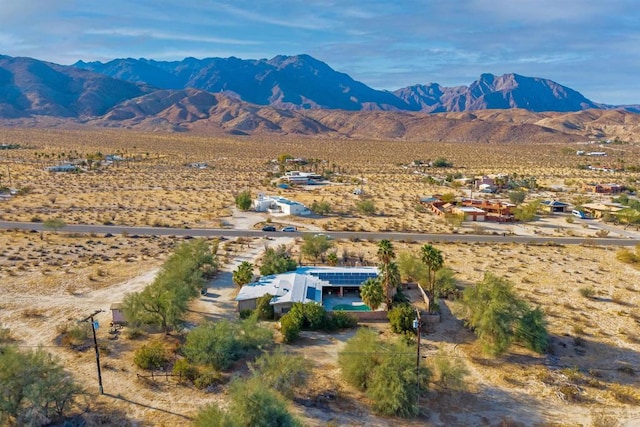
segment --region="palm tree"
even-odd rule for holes
[[[390,309],[393,301],[394,290],[399,286],[401,282],[401,278],[398,266],[395,262],[391,262],[387,264],[380,264],[379,268],[380,272],[379,277],[384,291],[385,299],[387,305],[387,309]]]
[[[422,262],[426,265],[427,269],[428,281],[429,289],[432,297],[434,297],[436,277],[436,273],[439,269],[443,267],[444,261],[442,256],[442,252],[431,245],[427,244],[421,247],[421,258]]]
[[[381,263],[386,264],[390,263],[396,256],[392,243],[388,240],[384,239],[379,242],[378,247],[377,256]]]
[[[378,278],[368,278],[362,285],[360,288],[360,294],[362,301],[374,311],[385,301],[385,294],[382,286]]]

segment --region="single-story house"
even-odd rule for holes
[[[546,200],[541,202],[540,209],[546,212],[551,213],[562,213],[570,211],[570,204],[556,200]]]
[[[453,206],[452,209],[452,213],[457,214],[464,214],[464,221],[485,221],[486,217],[486,212],[478,207],[472,206]]]
[[[602,194],[616,194],[622,192],[624,189],[623,185],[612,183],[605,184],[589,183],[584,183],[582,186],[583,191]]]
[[[289,215],[309,215],[311,212],[306,206],[298,202],[292,201],[280,196],[267,196],[260,194],[253,204],[256,211],[261,212],[280,212]]]
[[[313,302],[324,306],[327,311],[339,310],[352,311],[360,311],[363,307],[368,309],[361,300],[359,294],[359,287],[369,278],[374,278],[378,276],[378,267],[300,267],[293,271],[275,275],[263,276],[258,281],[244,285],[240,290],[236,298],[238,311],[256,308],[257,299],[267,294],[274,295],[270,303],[274,308],[274,312],[279,316],[289,311],[295,302],[306,303]]]
[[[606,214],[616,214],[625,208],[625,206],[621,204],[617,203],[589,203],[582,206],[584,212],[588,213],[590,217],[595,218],[602,218]]]
[[[291,172],[286,172],[283,178],[292,184],[304,185],[317,184],[322,180],[322,176],[318,174],[314,173],[307,172],[293,171],[289,171]]]

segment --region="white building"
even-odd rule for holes
[[[256,282],[244,285],[240,290],[236,298],[238,311],[256,308],[257,299],[267,294],[273,295],[271,302],[277,315],[287,313],[295,302],[304,303],[314,302],[324,306],[329,311],[333,310],[337,305],[344,309],[356,310],[362,303],[359,296],[359,287],[369,278],[375,278],[378,274],[378,267],[300,267],[294,271],[262,277]]]
[[[322,180],[322,176],[318,174],[308,172],[292,171],[286,173],[284,177],[289,183],[294,184],[302,185],[317,184]]]
[[[298,202],[292,201],[283,197],[277,196],[267,196],[260,194],[256,200],[255,198],[253,205],[255,210],[259,212],[272,212],[276,213],[280,212],[289,215],[309,215],[311,212],[306,206]]]

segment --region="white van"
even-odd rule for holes
[[[583,211],[577,210],[572,210],[572,215],[579,218],[584,219],[586,218],[586,216]]]

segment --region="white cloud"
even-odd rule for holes
[[[96,30],[90,29],[85,31],[85,34],[92,35],[100,35],[120,37],[145,37],[158,40],[171,40],[185,42],[213,43],[239,45],[253,45],[260,44],[263,42],[229,38],[214,37],[164,32],[151,29],[119,28],[113,28],[111,29],[104,29]]]

